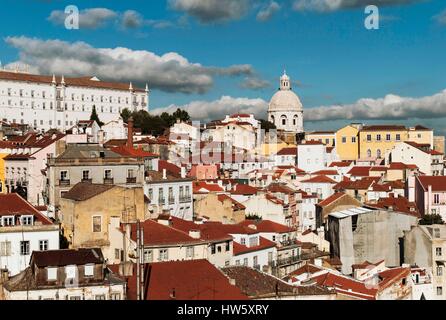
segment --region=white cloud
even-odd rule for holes
[[[328,12],[345,9],[358,8],[362,7],[364,8],[368,5],[386,6],[397,5],[402,5],[425,1],[423,0],[294,0],[293,5],[293,9],[297,11],[307,11]]]
[[[446,25],[446,10],[443,11],[437,15],[436,14],[433,18],[438,24],[442,25]]]
[[[257,20],[263,22],[267,21],[271,19],[273,15],[281,9],[281,7],[277,2],[273,1],[272,0],[269,4],[259,11],[256,17]]]
[[[117,13],[109,9],[105,8],[88,8],[90,9],[81,10],[79,13],[79,28],[92,29],[96,29],[102,27],[109,21],[117,17],[118,15]],[[55,10],[50,13],[50,15],[47,19],[56,25],[64,25],[67,14],[63,11],[59,10]]]
[[[250,0],[205,0],[207,1],[199,0],[169,0],[169,4],[172,9],[183,12],[198,19],[202,23],[208,23],[221,22],[240,19],[242,17],[248,12],[250,5]]]
[[[84,42],[77,42],[71,43],[59,40],[45,40],[23,37],[6,37],[6,43],[19,50],[20,63],[33,66],[33,70],[42,74],[63,74],[67,76],[77,76],[94,75],[103,80],[122,81],[131,81],[141,84],[148,82],[150,87],[168,92],[197,93],[204,93],[212,87],[214,76],[232,76],[249,75],[253,73],[251,65],[236,65],[225,67],[204,66],[198,63],[193,63],[181,55],[175,52],[171,52],[160,55],[144,50],[134,50],[123,47],[109,48],[96,48]]]
[[[245,113],[254,114],[257,118],[261,118],[265,119],[268,106],[268,102],[259,98],[254,99],[246,98],[236,98],[229,96],[222,96],[220,99],[212,101],[194,101],[184,105],[177,105],[173,104],[167,107],[155,109],[150,112],[153,114],[160,114],[164,112],[172,113],[179,108],[187,111],[192,119],[205,121],[223,119],[225,115],[236,113]]]
[[[323,106],[315,108],[309,108],[305,110],[305,119],[311,121],[340,120],[344,119],[351,120],[364,120],[368,119],[385,120],[406,120],[415,118],[428,119],[433,119],[441,117],[446,117],[446,89],[441,92],[430,96],[418,98],[402,97],[390,94],[383,98],[375,99],[363,98],[351,104],[341,105]]]
[[[247,89],[251,89],[256,90],[262,89],[270,87],[271,83],[267,81],[259,78],[255,76],[249,76],[251,77],[246,77],[240,85],[240,87]]]

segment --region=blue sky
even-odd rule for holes
[[[20,61],[26,63],[39,72],[73,74],[83,72],[70,65],[71,58],[65,58],[67,62],[57,64],[35,55],[35,51],[48,47],[46,41],[61,40],[49,56],[80,41],[89,46],[86,51],[119,47],[128,48],[134,55],[138,50],[154,54],[159,58],[170,51],[187,60],[186,67],[177,69],[169,63],[156,61],[149,65],[146,74],[144,61],[132,80],[132,68],[115,73],[114,68],[102,67],[99,77],[124,81],[131,80],[142,85],[146,77],[152,89],[151,104],[152,109],[179,106],[189,107],[196,104],[195,109],[219,108],[210,115],[224,114],[225,108],[248,110],[259,107],[261,116],[267,102],[277,89],[279,77],[285,67],[292,79],[300,82],[294,88],[309,115],[322,106],[351,105],[364,98],[380,99],[390,94],[411,98],[430,97],[442,92],[446,87],[446,14],[441,18],[446,6],[443,0],[420,1],[390,0],[377,1],[381,17],[380,30],[367,30],[364,26],[364,1],[357,0],[357,8],[343,8],[342,4],[334,9],[316,8],[315,3],[330,4],[331,0],[300,0],[276,1],[278,8],[267,21],[258,21],[257,14],[274,2],[269,0],[244,0],[245,7],[236,6],[231,12],[222,12],[223,20],[216,14],[209,18],[209,12],[195,12],[187,5],[198,0],[146,1],[141,0],[125,1],[19,1],[5,0],[0,15],[0,59],[4,65]],[[75,4],[81,11],[96,8],[105,8],[115,15],[94,27],[67,30],[57,18],[49,18],[54,11],[64,12],[65,6]],[[415,122],[433,126],[440,131],[446,115],[446,106],[442,95],[436,107],[445,111],[432,117],[418,121],[417,115],[397,117],[397,122],[410,124]],[[307,124],[309,128],[337,126],[346,122],[338,117],[325,119],[318,116],[316,121]],[[127,9],[136,11],[140,20],[138,26],[124,27],[122,18]],[[217,103],[223,95],[242,99],[238,106]],[[167,81],[178,76],[179,72],[186,77],[179,86],[170,86]],[[259,88],[250,88],[242,85],[247,78],[261,84]],[[90,72],[97,70],[92,57],[83,70]],[[307,4],[306,9],[292,9],[297,2]],[[100,52],[100,63],[109,58],[105,52]],[[229,6],[235,0],[219,0]],[[385,113],[378,121],[387,122]],[[367,122],[373,121],[372,116],[364,116]],[[368,108],[369,113],[373,113],[373,102]],[[388,121],[395,122],[396,117],[391,115]],[[397,5],[384,5],[393,2]]]

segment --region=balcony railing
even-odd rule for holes
[[[104,178],[104,182],[102,183],[107,184],[113,184],[114,183],[114,179],[112,178]]]
[[[86,179],[82,179],[81,182],[83,182],[92,183],[92,179],[90,178],[84,178]]]
[[[182,196],[184,197],[180,197],[179,200],[180,203],[189,202],[192,200],[191,197],[192,196]]]
[[[165,198],[159,198],[158,203],[160,205],[164,205],[165,203]]]
[[[280,266],[292,264],[297,262],[301,261],[301,257],[298,255],[296,256],[292,256],[287,258],[277,259],[277,265]]]
[[[60,180],[59,181],[59,186],[69,186],[70,184],[70,180],[68,179],[62,179]]]
[[[136,177],[127,177],[126,182],[128,184],[135,184],[136,182]]]
[[[175,203],[175,199],[174,198],[170,198],[169,196],[168,201],[169,205],[171,205]]]

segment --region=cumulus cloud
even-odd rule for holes
[[[119,15],[115,12],[106,8],[88,8],[90,9],[81,10],[79,13],[79,28],[92,29],[96,29],[104,26],[108,22]],[[55,10],[50,13],[50,15],[47,19],[56,25],[64,25],[67,14],[63,11],[59,10]]]
[[[250,6],[250,0],[205,0],[207,1],[199,0],[169,0],[169,4],[172,9],[183,12],[190,16],[192,16],[202,23],[209,23],[222,22],[239,19],[245,15],[248,11]]]
[[[369,5],[385,6],[410,4],[425,1],[423,0],[294,0],[293,5],[293,9],[297,11],[307,11],[328,12],[346,9],[365,7]]]
[[[220,99],[212,101],[194,101],[184,105],[177,105],[173,104],[169,106],[152,110],[151,113],[160,115],[163,112],[171,113],[175,111],[179,108],[187,111],[192,119],[206,121],[219,119],[223,119],[225,115],[236,113],[246,113],[253,114],[258,118],[266,118],[266,114],[268,106],[268,102],[259,98],[254,99],[246,98],[236,98],[229,96],[222,96]]]
[[[380,120],[406,120],[415,118],[428,119],[433,119],[441,117],[446,117],[446,89],[441,92],[430,96],[418,98],[403,97],[391,94],[387,95],[384,98],[374,99],[363,98],[351,104],[341,105],[322,106],[315,108],[309,108],[305,110],[305,119],[311,121],[342,120],[342,119],[353,120],[373,119]]]
[[[212,87],[214,76],[237,76],[254,74],[251,65],[236,65],[225,67],[204,66],[198,63],[193,63],[178,53],[171,52],[160,55],[144,50],[132,50],[124,47],[108,48],[96,48],[84,42],[77,42],[71,43],[59,40],[44,40],[22,36],[6,38],[7,44],[19,50],[19,63],[33,66],[33,70],[42,74],[63,74],[67,76],[77,76],[94,75],[103,80],[134,82],[141,85],[148,82],[150,87],[168,92],[195,93],[204,93]]]
[[[441,25],[445,25],[446,27],[446,10],[443,11],[437,15],[436,14],[433,18],[437,23]]]
[[[271,1],[268,5],[262,8],[258,13],[256,17],[257,21],[263,22],[267,21],[271,19],[273,15],[281,9],[281,7],[277,2],[273,1]]]
[[[246,77],[240,85],[240,87],[247,89],[252,89],[257,90],[266,88],[270,87],[271,83],[267,81],[254,76],[249,76],[251,77]]]
[[[159,29],[171,27],[175,26],[171,21],[146,19],[138,12],[134,10],[127,10],[122,14],[121,21],[121,26],[125,29],[131,29],[140,28],[144,26],[150,26],[154,28]]]

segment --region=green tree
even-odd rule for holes
[[[123,121],[127,123],[128,119],[132,116],[132,112],[127,108],[124,108],[121,112],[121,114],[120,114],[123,119]]]
[[[268,131],[272,129],[276,129],[275,123],[274,125],[272,122],[262,119],[258,120],[260,121],[261,127],[263,130]]]
[[[419,223],[421,225],[425,225],[440,224],[444,224],[444,222],[440,214],[427,214],[423,216]]]
[[[97,113],[95,105],[93,105],[93,108],[91,113],[90,120],[92,120],[96,121],[99,126],[102,127],[104,123],[100,121],[99,117]]]

